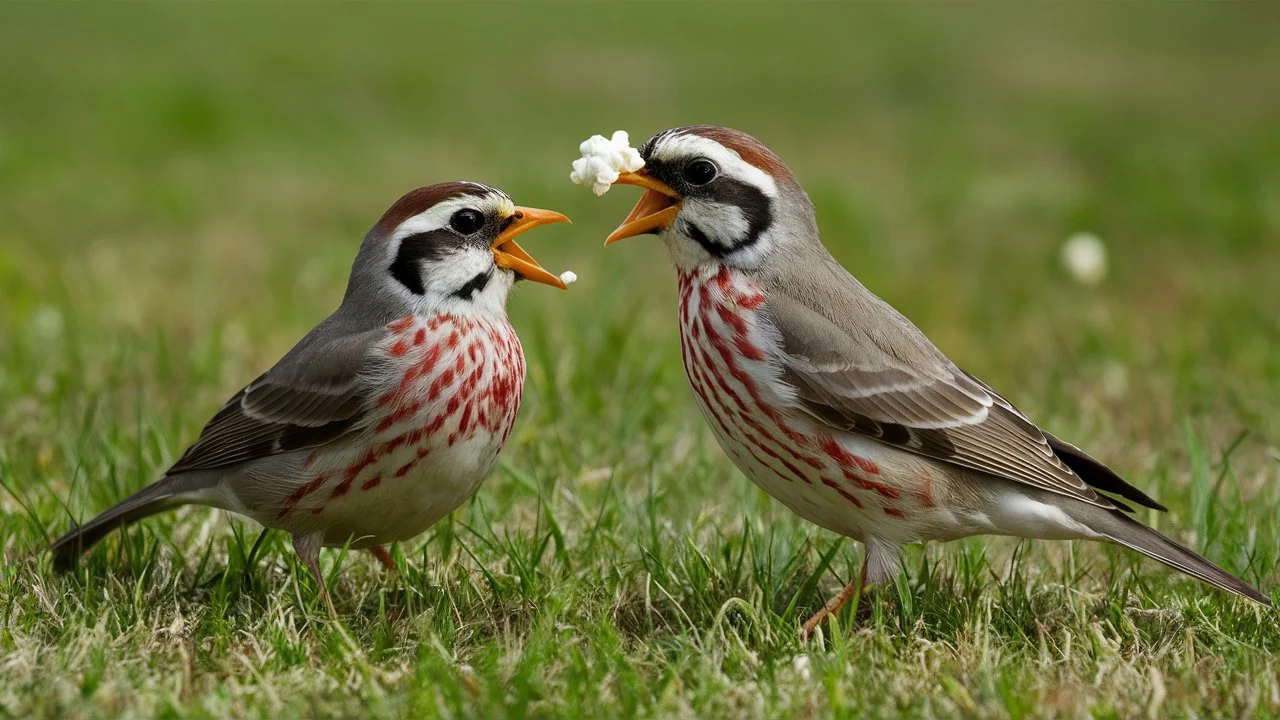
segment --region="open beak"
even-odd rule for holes
[[[528,230],[541,225],[564,222],[571,222],[568,217],[553,211],[522,207],[516,207],[512,222],[501,232],[491,247],[496,266],[514,271],[519,277],[563,289],[567,289],[566,283],[542,267],[522,248],[513,239]]]
[[[623,239],[643,234],[660,232],[670,226],[680,209],[680,197],[673,189],[652,177],[642,168],[638,172],[621,173],[614,184],[627,184],[645,188],[645,192],[624,221],[604,242],[608,245]]]

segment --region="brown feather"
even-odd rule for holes
[[[427,210],[440,202],[456,197],[481,195],[502,192],[495,189],[478,183],[459,181],[436,184],[415,189],[400,197],[381,217],[375,227],[375,231],[382,236],[388,234],[406,220]]]
[[[752,136],[737,130],[713,125],[693,125],[674,129],[661,134],[690,134],[708,138],[737,153],[743,160],[773,177],[776,181],[793,184],[797,182],[790,168],[775,154]]]

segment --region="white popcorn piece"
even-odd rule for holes
[[[618,178],[621,172],[636,172],[645,165],[638,151],[630,146],[628,133],[618,129],[608,140],[600,135],[594,135],[581,143],[579,147],[581,157],[572,164],[573,170],[569,177],[574,184],[589,185],[597,196],[603,196]]]
[[[1083,285],[1096,285],[1105,278],[1108,268],[1106,247],[1098,236],[1091,233],[1081,232],[1073,235],[1066,240],[1061,249],[1061,261],[1068,274],[1077,282]]]
[[[576,273],[569,271],[563,271],[559,276],[560,280],[567,285],[573,284],[578,279]]]

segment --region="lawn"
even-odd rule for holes
[[[1280,50],[1275,4],[1008,6],[577,4],[301,5],[4,4],[0,18],[0,717],[230,716],[657,717],[1231,717],[1280,715],[1280,618],[1117,547],[990,538],[908,549],[905,575],[857,626],[847,611],[817,639],[802,643],[796,628],[859,569],[861,547],[800,521],[749,483],[723,456],[694,406],[679,360],[674,273],[660,243],[638,239],[604,250],[600,243],[636,199],[623,190],[598,199],[566,180],[579,140],[622,127],[637,141],[670,126],[712,121],[750,131],[788,160],[814,200],[828,247],[865,283],[917,322],[943,349],[1055,433],[1083,446],[1171,508],[1147,519],[1273,595],[1280,572]],[[220,405],[337,305],[360,236],[398,195],[417,186],[461,177],[500,186],[521,203],[563,210],[575,223],[533,233],[526,244],[548,267],[578,272],[570,292],[521,285],[509,308],[529,359],[525,403],[500,467],[472,501],[420,538],[393,549],[400,573],[389,576],[368,553],[323,553],[340,621],[329,621],[315,585],[278,532],[253,551],[258,525],[202,508],[158,516],[108,540],[71,575],[54,575],[43,550],[54,536],[159,477]],[[1099,287],[1078,286],[1060,269],[1059,246],[1074,232],[1096,232],[1110,248],[1111,273]]]

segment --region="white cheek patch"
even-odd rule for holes
[[[771,176],[742,159],[737,153],[711,139],[692,134],[682,134],[666,138],[659,141],[653,151],[653,159],[667,161],[680,158],[704,157],[716,163],[723,175],[748,183],[758,188],[767,196],[771,198],[778,196],[776,184]]]
[[[514,273],[495,267],[491,251],[477,247],[467,247],[449,255],[445,261],[422,266],[421,270],[425,293],[421,296],[414,295],[410,299],[415,307],[415,314],[428,315],[442,312],[463,316],[502,316],[505,312],[506,299],[514,281]],[[466,298],[455,294],[480,275],[487,275],[487,281]]]
[[[681,219],[692,224],[712,242],[728,250],[748,236],[750,225],[741,208],[736,205],[717,203],[699,199],[691,199],[685,201],[680,215]]]
[[[427,293],[447,296],[456,291],[479,274],[491,271],[496,272],[491,253],[480,249],[466,248],[450,254],[445,261],[424,265],[421,271]]]

